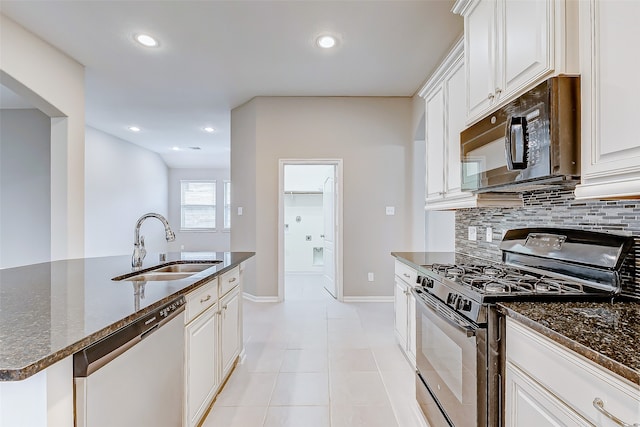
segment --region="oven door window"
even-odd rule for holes
[[[417,370],[443,409],[456,427],[476,426],[478,418],[478,378],[477,374],[478,358],[477,345],[478,335],[485,332],[481,329],[464,328],[443,317],[422,301],[418,304],[417,323]]]

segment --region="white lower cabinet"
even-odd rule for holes
[[[415,285],[417,277],[417,271],[396,260],[394,295],[394,313],[395,318],[394,327],[396,339],[409,360],[413,368],[415,368],[416,362],[416,302],[411,290]]]
[[[221,334],[220,339],[221,345],[220,349],[221,353],[221,357],[222,375],[225,376],[231,369],[236,358],[239,354],[241,349],[241,338],[239,333],[240,317],[240,294],[239,287],[236,287],[220,300],[220,328]]]
[[[505,425],[515,427],[564,426],[589,426],[610,427],[622,425],[633,426],[640,422],[640,386],[616,375],[585,358],[525,326],[507,317],[505,384]],[[605,411],[623,421],[629,424],[618,424],[605,414]],[[602,408],[597,410],[595,402],[602,401]]]
[[[218,350],[218,305],[216,304],[208,309],[186,326],[186,370],[185,374],[186,382],[186,393],[185,406],[186,426],[195,426],[205,413],[217,390],[220,379],[216,365]]]
[[[186,296],[187,304],[187,312],[185,334],[185,401],[183,426],[188,427],[198,426],[226,378],[230,373],[242,349],[241,269],[236,267],[223,275],[203,285]]]

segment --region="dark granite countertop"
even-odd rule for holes
[[[221,260],[219,264],[181,280],[147,282],[143,289],[137,289],[131,281],[112,281],[111,278],[131,272],[131,256],[120,256],[57,261],[0,270],[0,381],[22,380],[67,357],[165,303],[189,292],[253,256],[253,252],[179,252],[167,254],[167,262],[159,263],[157,254],[148,254],[141,270],[176,261],[192,261]]]
[[[628,299],[614,302],[572,302],[568,301],[554,302],[505,302],[498,304],[499,309],[507,315],[555,341],[636,384],[640,385],[640,301]],[[462,254],[451,252],[393,252],[392,255],[400,261],[416,269],[435,263],[455,263]]]
[[[640,301],[628,300],[610,303],[606,302],[505,302],[498,305],[500,310],[507,315],[553,340],[640,386]]]

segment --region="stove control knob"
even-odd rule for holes
[[[433,280],[425,276],[425,277],[422,278],[422,286],[428,288],[432,288],[434,287],[434,283]]]
[[[423,280],[423,276],[418,275],[416,281],[417,284],[422,284]]]
[[[464,305],[467,301],[466,300],[462,298],[458,298],[455,306],[456,310],[462,310],[464,306]]]
[[[447,304],[455,307],[456,301],[458,299],[458,295],[454,293],[449,293],[447,297]]]

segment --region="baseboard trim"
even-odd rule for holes
[[[394,296],[344,296],[343,299],[344,302],[394,302]]]
[[[278,297],[276,296],[255,296],[246,292],[243,292],[243,298],[247,300],[252,302],[269,303],[278,302]]]

